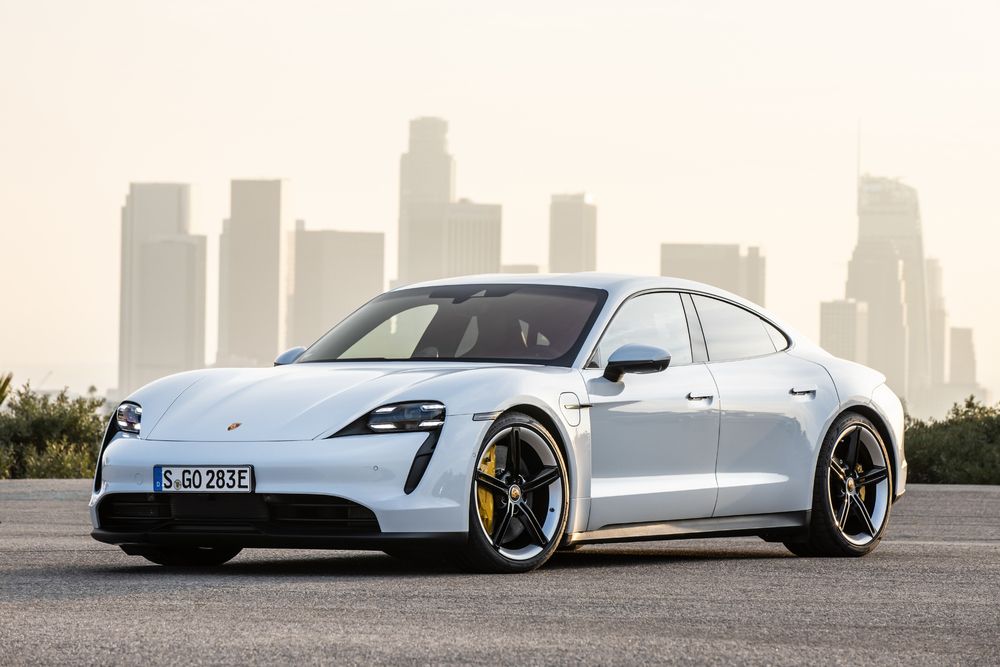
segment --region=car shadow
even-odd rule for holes
[[[136,556],[122,557],[136,560],[119,567],[100,567],[104,573],[157,577],[161,576],[207,574],[218,576],[334,577],[352,578],[413,576],[430,577],[478,576],[460,570],[446,561],[431,562],[404,560],[376,552],[332,552],[328,555],[281,557],[277,551],[274,557],[261,558],[254,550],[246,550],[242,556],[222,566],[210,567],[163,567],[148,563]],[[723,548],[619,547],[603,545],[599,547],[584,547],[576,550],[557,552],[540,571],[598,569],[650,565],[667,565],[676,563],[795,558],[790,553],[775,549],[745,548]]]

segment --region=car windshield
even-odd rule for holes
[[[299,362],[383,360],[432,360],[533,363],[570,366],[608,294],[602,290],[576,287],[520,284],[480,284],[407,289],[383,294],[363,306],[322,337],[300,357]]]

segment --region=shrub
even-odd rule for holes
[[[48,443],[41,451],[28,453],[23,460],[24,478],[77,478],[88,477],[92,475],[95,467],[98,450],[98,445],[83,445],[71,443],[65,440],[61,440]]]
[[[987,406],[970,397],[962,405],[956,404],[944,420],[920,420],[908,419],[905,437],[905,452],[909,467],[909,481],[918,483],[1000,484],[1000,406]]]
[[[15,478],[38,475],[29,473],[29,461],[32,473],[52,469],[74,470],[74,476],[90,476],[106,419],[100,412],[105,400],[96,396],[93,388],[88,396],[70,398],[66,389],[52,397],[35,392],[26,384],[8,396],[0,411],[0,477]],[[91,462],[86,470],[81,467],[86,459]]]

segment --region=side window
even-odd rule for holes
[[[666,350],[672,355],[671,366],[690,364],[692,359],[686,318],[679,293],[650,293],[631,298],[623,304],[605,332],[590,363],[589,367],[603,367],[612,353],[625,344],[641,344],[655,346]]]
[[[766,321],[763,321],[764,326],[770,337],[777,351],[783,351],[789,347],[789,342],[785,335],[778,329]]]
[[[747,358],[773,353],[776,349],[762,319],[749,311],[729,303],[716,299],[694,294],[693,298],[704,332],[710,361],[723,361]]]

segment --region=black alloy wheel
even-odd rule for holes
[[[480,449],[471,487],[469,543],[461,555],[460,563],[471,570],[493,572],[522,572],[537,568],[547,560],[557,548],[565,532],[568,510],[568,480],[563,456],[552,435],[540,422],[524,414],[508,413],[496,420],[488,432]]]
[[[785,543],[794,554],[805,556],[862,556],[872,551],[878,544],[888,523],[894,491],[890,460],[886,447],[876,427],[866,418],[854,413],[845,413],[834,422],[821,448],[814,481],[814,494],[808,540]]]

